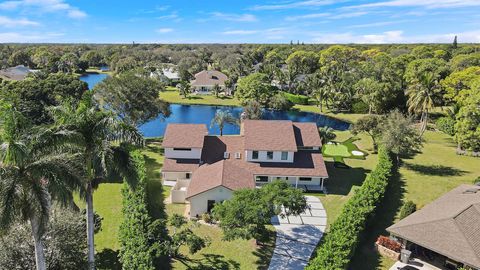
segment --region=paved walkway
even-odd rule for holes
[[[275,250],[270,263],[269,269],[273,270],[280,269],[297,270],[304,269],[307,264],[309,259],[317,244],[320,240],[325,230],[327,222],[326,212],[322,204],[318,198],[313,196],[306,196],[309,207],[306,212],[298,216],[291,216],[283,218],[277,216],[272,218],[272,223],[276,229],[277,233]]]

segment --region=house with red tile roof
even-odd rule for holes
[[[170,200],[175,203],[189,203],[189,216],[193,218],[210,211],[215,203],[231,198],[233,191],[246,188],[255,188],[276,180],[286,181],[293,186],[309,191],[323,191],[324,182],[328,175],[321,151],[321,141],[315,123],[296,123],[291,121],[255,120],[242,120],[241,135],[215,136],[208,135],[206,126],[201,124],[169,124],[164,137],[163,146],[165,150],[165,158],[162,170],[162,177],[165,185],[173,186]]]

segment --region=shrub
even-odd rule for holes
[[[455,120],[449,117],[441,117],[436,120],[436,125],[437,129],[451,136],[454,136],[455,132],[454,128],[455,124]]]
[[[355,102],[354,102],[352,106],[352,112],[355,113],[360,114],[364,114],[369,112],[369,108],[368,104],[364,103],[364,102],[360,100]]]
[[[377,244],[387,248],[396,252],[400,252],[401,250],[401,245],[400,243],[389,238],[385,236],[379,236],[377,240]]]
[[[203,221],[207,223],[212,223],[212,218],[210,214],[208,213],[203,213],[201,218],[202,218]]]
[[[375,212],[376,207],[379,205],[384,196],[393,165],[388,151],[380,147],[378,155],[378,163],[373,171],[367,177],[360,188],[357,189],[352,197],[348,201],[343,208],[341,213],[334,223],[331,225],[330,230],[318,248],[316,253],[310,262],[306,269],[310,270],[319,269],[329,270],[346,269],[353,254],[359,242],[360,234],[365,230],[367,222],[371,219]]]
[[[148,212],[146,186],[146,171],[144,158],[140,151],[135,151],[131,153],[138,183],[132,187],[125,183],[122,189],[123,200],[122,202],[123,206],[122,210],[124,218],[120,226],[119,235],[119,240],[121,247],[119,257],[124,269],[132,269],[151,270],[156,269],[155,264],[155,260],[166,252],[160,243],[162,243],[169,239],[166,225],[164,221],[152,218]]]
[[[400,211],[399,218],[402,219],[408,216],[413,213],[417,210],[416,205],[416,204],[411,201],[408,201],[404,203]]]
[[[294,104],[287,99],[283,95],[279,94],[277,94],[270,99],[269,107],[274,110],[288,110],[292,108]]]
[[[307,105],[309,104],[309,97],[308,97],[304,95],[297,95],[285,92],[282,92],[285,98],[294,104]]]

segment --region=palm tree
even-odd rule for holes
[[[320,128],[319,129],[319,133],[322,143],[323,144],[324,144],[336,138],[336,134],[335,134],[333,129],[329,127],[322,127]]]
[[[325,81],[318,72],[317,73],[307,76],[306,80],[305,82],[307,91],[311,93],[311,94],[315,99],[320,110],[320,112],[323,112],[323,106],[324,99],[326,99],[327,92],[325,86]]]
[[[437,78],[433,72],[427,72],[421,75],[418,79],[414,80],[407,90],[406,93],[408,97],[407,103],[409,111],[415,113],[421,113],[421,120],[422,124],[420,136],[422,136],[427,127],[428,117],[429,110],[433,109],[435,105],[440,89],[439,84]]]
[[[52,201],[56,201],[64,206],[73,204],[73,191],[81,191],[83,177],[76,161],[78,156],[73,154],[58,144],[58,139],[65,134],[55,133],[27,134],[27,129],[21,115],[12,109],[4,115],[3,132],[4,141],[0,147],[0,230],[7,230],[16,222],[30,222],[34,244],[36,266],[37,270],[46,270],[46,264],[44,250],[43,237],[49,218]]]
[[[229,111],[223,110],[217,110],[215,115],[211,122],[210,128],[216,125],[219,127],[220,131],[220,136],[224,135],[223,134],[223,129],[225,124],[230,124],[234,125],[238,124],[238,119],[233,116]]]
[[[213,88],[212,89],[213,92],[216,98],[218,98],[220,93],[222,89],[221,88],[218,84],[214,84]]]
[[[100,110],[93,100],[93,96],[91,92],[87,92],[82,101],[78,107],[68,106],[57,107],[54,112],[54,117],[56,124],[55,129],[74,133],[78,139],[75,142],[84,157],[84,162],[82,165],[86,171],[86,176],[84,180],[85,190],[84,198],[86,202],[87,234],[88,256],[89,269],[95,269],[94,250],[94,222],[93,199],[93,190],[113,172],[121,176],[132,185],[135,185],[136,179],[133,166],[130,162],[130,157],[128,151],[124,146],[128,144],[144,145],[143,137],[136,128],[125,123],[111,113]]]

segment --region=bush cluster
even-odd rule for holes
[[[364,114],[369,112],[369,105],[364,102],[360,100],[355,102],[352,105],[352,113]]]
[[[148,211],[146,185],[146,171],[144,157],[138,150],[131,153],[132,162],[137,175],[137,182],[135,186],[131,186],[125,183],[122,189],[123,201],[123,206],[122,210],[124,217],[119,232],[119,241],[121,245],[120,253],[119,257],[124,269],[131,269],[152,270],[156,269],[155,265],[155,261],[159,255],[165,253],[163,244],[168,237],[165,223],[157,219],[152,218]]]
[[[292,94],[287,92],[283,92],[284,97],[288,100],[294,104],[307,105],[309,104],[309,97],[304,95],[296,94]]]
[[[454,125],[455,127],[455,120],[450,117],[441,117],[436,120],[436,126],[438,129],[439,130],[451,136],[454,136],[455,134]]]
[[[380,148],[378,153],[379,161],[375,168],[360,187],[346,204],[336,221],[332,224],[329,232],[319,246],[316,253],[306,269],[312,270],[317,269],[331,270],[346,269],[351,258],[359,242],[360,235],[365,229],[367,222],[374,214],[376,208],[383,198],[393,166],[389,153],[384,148]]]
[[[416,204],[411,201],[408,201],[404,203],[400,211],[399,218],[402,219],[408,216],[413,213],[417,210]]]

